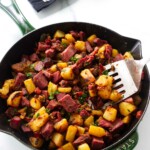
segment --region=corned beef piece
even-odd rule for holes
[[[21,118],[17,116],[14,116],[10,121],[10,127],[17,130],[20,128],[21,122]]]
[[[20,87],[22,86],[24,81],[26,78],[26,76],[22,73],[18,73],[15,79],[14,86],[15,90],[16,89],[22,88]]]
[[[75,112],[77,110],[78,106],[78,105],[72,98],[69,94],[65,94],[67,95],[63,96],[63,98],[59,99],[59,103],[61,104],[66,111],[72,113],[70,112]]]
[[[48,82],[46,78],[43,74],[44,73],[40,72],[38,73],[33,77],[33,81],[35,85],[41,89],[43,89],[47,87],[48,86]]]
[[[47,140],[49,139],[54,129],[53,126],[54,125],[50,122],[48,122],[42,127],[41,132],[42,136]]]
[[[102,138],[96,138],[94,137],[92,141],[92,149],[94,150],[98,150],[102,149],[105,145],[105,144]]]
[[[83,134],[80,136],[73,142],[74,146],[78,146],[84,143],[90,143],[91,142],[91,138],[89,134]]]
[[[58,106],[59,106],[58,102],[55,100],[50,100],[46,108],[50,109],[51,110],[52,110]]]
[[[61,54],[61,59],[66,62],[68,62],[70,59],[76,52],[77,51],[71,43]]]

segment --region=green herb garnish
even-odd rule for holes
[[[62,46],[66,48],[68,45],[69,44],[63,43],[61,43]]]
[[[54,93],[50,93],[49,99],[51,100],[54,99]]]
[[[38,112],[36,115],[36,117],[37,119],[40,115]]]
[[[51,110],[48,108],[46,108],[46,111],[49,115]]]
[[[79,100],[80,104],[84,104],[85,101],[87,97],[87,94],[85,93],[81,95],[78,100]]]
[[[75,63],[76,61],[77,63],[78,58],[77,58],[74,56],[73,56],[69,59]]]
[[[105,70],[101,73],[104,75],[108,75],[108,70]]]
[[[32,77],[32,73],[28,72],[24,74],[28,77]]]

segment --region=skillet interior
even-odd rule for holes
[[[57,29],[61,30],[65,32],[72,30],[83,31],[85,32],[87,36],[92,34],[96,34],[99,37],[103,39],[108,41],[112,46],[112,47],[118,49],[122,54],[126,51],[131,51],[135,59],[140,59],[142,58],[141,47],[141,43],[139,40],[126,37],[122,36],[115,32],[103,27],[96,25],[87,23],[77,22],[70,22],[66,23],[61,23],[47,26],[34,31],[30,33],[25,36],[14,45],[7,53],[2,60],[0,66],[0,87],[1,87],[5,79],[11,78],[11,64],[18,62],[23,54],[30,54],[32,53],[36,43],[39,39],[40,35],[44,33],[50,33],[52,36]],[[31,148],[30,143],[29,143],[27,138],[23,132],[20,132],[12,130],[9,126],[9,124],[4,113],[6,109],[6,105],[3,99],[0,99],[0,131],[7,133],[15,137],[20,141]],[[145,112],[148,104],[149,98],[149,94],[150,82],[149,75],[147,67],[145,67],[144,70],[145,73],[145,77],[142,84],[140,95],[142,98],[142,102],[139,107]],[[124,139],[133,131],[134,131],[141,120],[144,114],[144,112],[140,120],[133,120],[131,125],[125,133],[121,136],[119,141],[116,141],[105,149],[111,148],[113,146],[117,144]]]

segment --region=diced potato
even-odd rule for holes
[[[69,65],[65,62],[58,62],[57,65],[57,67],[61,70],[64,68],[68,66]]]
[[[130,103],[126,102],[121,102],[119,105],[119,109],[120,113],[124,116],[128,116],[130,114],[134,111],[136,110],[136,106]]]
[[[32,94],[34,91],[36,87],[35,86],[33,82],[32,78],[28,79],[27,78],[24,82],[26,88],[29,94]]]
[[[67,130],[66,137],[66,141],[71,142],[73,142],[77,132],[77,127],[72,125],[70,125]]]
[[[46,113],[46,111],[45,107],[43,107],[39,109],[34,115],[32,119],[28,124],[32,131],[34,132],[38,132],[42,126],[44,126],[47,121],[48,121],[49,117],[48,113]]]
[[[49,95],[56,92],[57,90],[57,85],[53,83],[50,81],[48,85],[48,91]]]
[[[134,59],[131,53],[132,52],[125,52],[124,56],[123,54],[124,59]]]
[[[39,116],[40,116],[44,114],[45,112],[46,114],[46,108],[44,106],[42,107],[37,111],[36,112],[33,117],[33,119],[36,119],[38,115]]]
[[[57,30],[54,35],[54,38],[62,38],[66,35],[65,34],[63,31],[59,30]]]
[[[49,150],[57,149],[56,148],[56,146],[53,141],[50,141],[48,147]]]
[[[89,134],[97,137],[102,137],[106,135],[106,132],[104,128],[98,126],[90,125],[89,129],[88,133],[89,131]]]
[[[117,109],[114,108],[110,106],[109,107],[108,106],[104,112],[103,117],[103,118],[107,120],[112,122],[116,120],[117,113]]]
[[[84,125],[88,127],[92,124],[94,124],[94,117],[92,115],[90,116],[89,117],[85,119],[84,124]]]
[[[42,147],[43,143],[44,143],[43,139],[39,137],[29,137],[29,140],[33,147],[38,148]]]
[[[53,73],[57,71],[58,70],[57,65],[58,64],[55,64],[50,67],[50,72]]]
[[[74,78],[74,74],[72,68],[68,67],[66,67],[61,70],[61,75],[63,79],[68,80],[73,80]]]
[[[85,80],[86,84],[87,84],[91,83],[95,81],[95,78],[89,69],[85,69],[83,70],[82,70],[80,74],[83,79]]]
[[[100,75],[96,81],[95,82],[96,85],[101,86],[110,86],[111,87],[113,83],[113,77],[112,76],[104,75]]]
[[[97,54],[99,57],[99,58],[104,59],[105,57],[104,53],[105,51],[105,45],[104,45],[100,47]]]
[[[70,117],[70,118],[69,122],[74,125],[77,125],[82,126],[83,125],[83,121],[82,117],[78,114],[72,114]]]
[[[69,45],[69,41],[67,39],[63,38],[62,37],[61,44],[62,44],[66,46],[67,47]]]
[[[74,43],[75,41],[74,37],[70,34],[68,33],[69,34],[65,34],[65,37],[69,43]]]
[[[105,99],[109,99],[110,97],[110,96],[112,89],[110,86],[106,86],[102,87],[98,87],[98,94],[101,98]]]
[[[86,143],[84,143],[78,146],[78,150],[90,150],[90,148],[88,144]]]
[[[61,134],[57,132],[55,132],[52,136],[52,140],[57,147],[61,147],[63,144],[64,140],[64,136]]]
[[[92,114],[94,117],[94,115],[98,116],[102,116],[103,114],[104,113],[100,110],[92,110]]]
[[[56,123],[54,125],[55,130],[57,130],[59,132],[63,132],[67,130],[68,126],[68,122],[65,118]]]
[[[122,94],[117,91],[118,90],[113,90],[110,95],[110,100],[111,100],[115,102],[119,101],[122,97]]]
[[[61,93],[70,93],[72,89],[71,87],[58,87],[58,91]]]
[[[68,142],[70,143],[66,143],[66,144],[62,146],[63,150],[75,150],[74,145],[73,147],[72,143]]]
[[[7,100],[7,105],[14,107],[18,107],[20,104],[20,103],[22,96],[22,91],[16,91],[12,93],[11,93]]]
[[[75,44],[75,48],[79,51],[84,52],[82,51],[86,51],[86,49],[85,42],[83,41],[76,41]]]
[[[123,123],[127,124],[130,123],[131,119],[131,116],[129,115],[127,116],[126,116],[122,119]]]
[[[85,128],[80,126],[76,126],[77,128],[77,135],[81,135],[85,133]]]
[[[75,54],[74,57],[79,60],[80,59],[82,58],[82,54]]]
[[[94,39],[98,37],[94,34],[90,36],[87,38],[87,41],[91,44],[93,44]]]
[[[112,52],[112,56],[115,57],[119,54],[117,53],[119,53],[117,49],[113,49]]]
[[[97,55],[102,59],[106,58],[105,57],[105,52],[107,49],[111,51],[112,49],[111,45],[109,44],[105,44],[101,46],[98,51]]]
[[[20,118],[23,119],[24,119],[26,115],[26,111],[27,107],[25,107],[20,109],[19,108],[18,113],[20,113]]]
[[[14,79],[7,79],[9,80],[5,80],[5,81],[2,88],[0,90],[0,95],[2,98],[6,98],[8,93],[9,93],[10,89],[13,87],[14,83]]]
[[[41,102],[38,98],[34,98],[34,97],[30,99],[30,106],[35,109],[37,110],[41,108]]]

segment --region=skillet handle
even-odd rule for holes
[[[137,131],[135,131],[130,135],[129,136],[129,137],[121,143],[110,150],[133,150],[136,145],[137,145],[138,141],[138,135]]]
[[[0,9],[1,7],[3,11],[4,10],[14,21],[18,26],[23,34],[25,34],[35,29],[28,21],[22,13],[19,8],[15,0],[11,0],[12,4],[11,6],[6,6],[3,4],[2,4],[1,0],[0,1]]]

